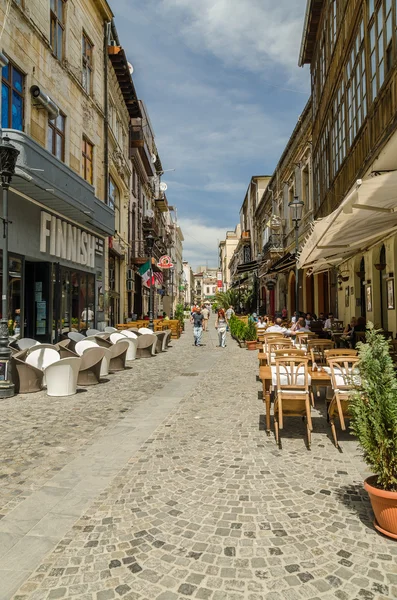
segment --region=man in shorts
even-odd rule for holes
[[[208,331],[208,325],[209,317],[210,313],[208,308],[206,307],[208,306],[204,306],[201,312],[203,316],[203,331]]]

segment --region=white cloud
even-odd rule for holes
[[[218,267],[218,244],[225,236],[226,231],[232,228],[234,229],[235,225],[232,227],[225,223],[224,227],[207,226],[204,221],[199,218],[181,218],[178,222],[185,239],[183,246],[183,258],[188,261],[194,271],[200,265],[206,265],[207,262],[209,267]]]
[[[163,7],[177,17],[179,26],[179,34],[183,36],[186,44],[194,50],[201,52],[205,49],[227,64],[262,73],[269,67],[284,67],[287,72],[287,81],[297,81],[296,74],[299,48],[302,31],[306,0],[280,0],[276,3],[272,0],[201,0],[197,2],[190,0],[162,0]]]

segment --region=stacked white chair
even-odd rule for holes
[[[135,337],[135,339],[124,334],[124,332],[119,332],[117,333],[112,333],[110,336],[110,341],[115,344],[121,341],[125,341],[128,342],[129,346],[127,353],[127,361],[135,360],[136,356],[137,348],[137,342]]]
[[[41,343],[31,338],[22,338],[17,340],[17,345],[20,350],[25,350]]]
[[[75,395],[77,388],[77,381],[82,358],[76,357],[62,359],[48,366],[45,370],[45,377],[47,385],[47,394],[50,396],[66,396]]]
[[[153,333],[152,329],[146,327],[142,327],[138,330],[140,334],[153,334]]]
[[[106,326],[108,327],[105,327],[104,331],[107,333],[112,333],[117,332],[119,331],[115,328],[110,326]]]

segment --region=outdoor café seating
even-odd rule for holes
[[[307,444],[310,448],[312,426],[310,396],[310,382],[308,370],[308,357],[294,356],[296,357],[284,357],[276,359],[275,371],[275,383],[276,389],[274,407],[274,420],[275,436],[277,444],[280,445],[280,430],[283,430],[284,424],[284,418],[288,416],[299,416],[305,418],[306,426]]]
[[[116,342],[118,343],[111,345],[108,349],[110,354],[109,355],[110,359],[109,364],[109,372],[115,372],[124,370],[126,366],[127,354],[129,347],[128,340],[124,340]]]
[[[44,372],[40,369],[32,365],[25,362],[27,351],[25,350],[13,355],[11,359],[11,371],[16,393],[23,393],[21,394],[36,392],[42,390],[43,384]]]
[[[81,358],[77,357],[67,358],[61,359],[47,366],[44,373],[47,387],[47,396],[67,396],[74,395],[77,390],[77,384],[80,366],[81,366]]]
[[[27,348],[31,348],[32,346],[39,345],[40,342],[37,341],[31,338],[23,338],[16,340],[16,344],[19,349],[20,350],[24,350]]]
[[[84,352],[81,358],[81,362],[78,375],[77,384],[83,386],[88,386],[98,384],[101,378],[101,373],[102,361],[104,360],[106,349],[98,347],[96,348],[91,348]]]
[[[127,353],[127,361],[131,361],[136,359],[137,345],[137,338],[133,338],[126,336],[124,331],[110,334],[110,341],[114,344],[120,341],[124,341],[128,343],[129,347]]]
[[[144,334],[138,337],[137,354],[137,358],[145,358],[155,356],[156,350],[157,338],[152,332],[149,334]]]
[[[358,357],[344,356],[337,358],[329,359],[328,363],[330,367],[323,369],[330,372],[333,394],[332,399],[328,406],[328,415],[335,446],[338,447],[338,441],[336,432],[335,419],[339,419],[340,425],[342,430],[346,430],[345,418],[349,418],[349,407],[350,395],[353,390],[355,385],[360,382],[357,368]]]

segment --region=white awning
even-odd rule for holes
[[[393,171],[371,176],[362,181],[361,185],[355,185],[336,210],[326,217],[315,222],[312,227],[312,231],[303,246],[298,258],[298,268],[311,268],[315,271],[322,270],[328,266],[335,266],[346,260],[350,256],[356,254],[397,229],[397,171]]]

